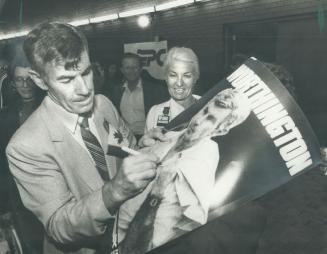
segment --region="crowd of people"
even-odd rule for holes
[[[210,191],[219,159],[218,145],[208,138],[191,147],[179,148],[166,133],[164,127],[179,114],[194,104],[201,97],[193,93],[200,75],[199,61],[192,48],[174,47],[169,50],[164,65],[165,84],[150,78],[143,71],[140,56],[130,53],[123,54],[120,66],[114,62],[104,68],[97,62],[91,62],[86,38],[77,28],[63,23],[46,23],[38,26],[27,35],[23,46],[25,55],[17,55],[10,65],[9,80],[13,94],[10,100],[0,112],[1,186],[1,213],[11,211],[25,253],[109,253],[114,250],[123,253],[143,253],[207,223],[209,205],[203,200],[203,193]],[[260,233],[265,225],[264,213],[261,207],[251,202],[246,208],[229,214],[188,236],[183,242],[174,245],[163,253],[223,253],[254,253]],[[215,127],[214,135],[224,135],[232,128],[245,120],[249,113],[244,105],[227,108],[225,100],[234,100],[238,95],[231,90],[220,95],[221,103],[215,104],[220,118],[209,117],[211,109],[205,110],[185,134],[194,133],[201,122],[210,121],[205,127]],[[130,147],[130,155],[124,158],[111,155],[107,145]],[[163,158],[152,148],[159,143],[168,144],[165,150],[177,148],[175,155]],[[200,162],[192,156],[191,148],[202,154]],[[193,184],[192,177],[202,181],[202,188]],[[205,175],[201,173],[201,168],[207,168]],[[237,247],[230,238],[239,242]],[[171,167],[178,168],[171,174]],[[242,220],[247,213],[247,221]],[[234,118],[230,121],[231,113]],[[194,174],[187,173],[193,170]]]

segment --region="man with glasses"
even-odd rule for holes
[[[17,232],[24,253],[42,253],[43,231],[42,226],[33,214],[28,210],[23,205],[16,186],[11,175],[10,176],[7,161],[5,155],[5,149],[10,139],[16,130],[22,125],[38,106],[40,103],[41,98],[39,89],[37,87],[29,77],[29,73],[30,67],[28,62],[24,55],[21,53],[16,55],[10,65],[10,71],[11,85],[15,92],[14,96],[7,98],[8,103],[7,107],[0,112],[0,167],[1,171],[0,184],[1,201],[0,199],[1,212],[11,212],[13,217],[14,226]]]

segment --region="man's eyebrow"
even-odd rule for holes
[[[75,77],[77,75],[71,74],[73,75],[62,75],[57,78],[57,80],[71,79]],[[92,66],[90,65],[82,72],[82,76],[83,75],[89,72],[92,68]]]
[[[56,79],[58,80],[71,79],[75,77],[75,75],[63,75],[61,76],[60,76]]]

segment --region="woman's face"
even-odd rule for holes
[[[36,87],[33,82],[30,78],[28,73],[29,69],[28,67],[16,67],[14,71],[14,85],[18,93],[22,98],[24,100],[26,100],[33,99],[35,95],[36,89]]]
[[[168,67],[166,77],[166,81],[168,88],[168,90],[172,98],[178,102],[181,102],[191,98],[194,87],[197,80],[194,69],[194,64],[183,61],[173,59]]]

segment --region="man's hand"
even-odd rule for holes
[[[150,130],[146,133],[143,136],[139,141],[138,143],[139,147],[144,147],[153,146],[158,140],[161,141],[166,141],[167,139],[167,137],[165,135],[166,132],[165,129],[158,127]]]
[[[143,191],[147,186],[156,176],[157,162],[158,164],[159,159],[156,155],[149,153],[146,154],[142,153],[134,156],[129,156],[124,159],[121,167],[118,171],[114,178],[109,182],[104,185],[103,190],[103,199],[108,210],[113,214],[121,204],[128,199],[129,199]]]

